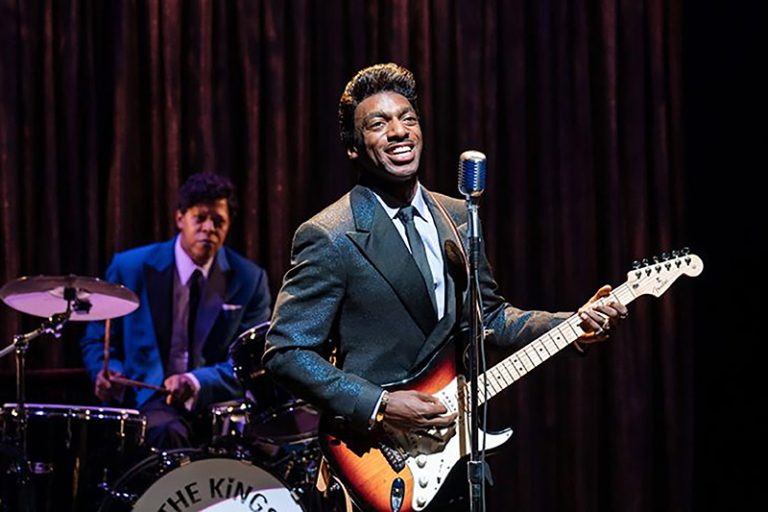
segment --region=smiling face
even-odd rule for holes
[[[201,203],[190,207],[183,213],[177,210],[176,215],[176,223],[180,233],[180,242],[183,249],[197,265],[203,266],[214,257],[216,253],[222,246],[226,238],[230,224],[228,204],[227,199],[219,199],[209,203]]]
[[[360,162],[365,170],[380,179],[391,182],[406,182],[415,179],[418,172],[422,147],[422,135],[417,114],[410,102],[403,95],[390,91],[386,91],[367,97],[357,105],[354,117],[358,143],[355,147],[348,150],[349,158]]]

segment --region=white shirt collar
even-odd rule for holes
[[[428,207],[423,197],[422,188],[419,182],[417,182],[414,197],[410,203],[418,213],[421,218],[427,221],[431,220],[431,215],[429,212]],[[386,204],[386,203],[374,190],[374,194],[391,219],[395,219],[401,207],[392,207]]]
[[[198,266],[185,251],[181,246],[180,235],[177,235],[174,245],[175,264],[180,281],[182,285],[186,285],[191,276],[196,269],[199,269],[202,273],[204,278],[207,278],[214,259],[213,257],[202,267]]]

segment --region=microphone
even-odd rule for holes
[[[463,152],[460,156],[459,164],[458,185],[459,192],[468,200],[478,198],[483,193],[485,188],[486,166],[486,157],[484,153],[473,150],[469,150]]]

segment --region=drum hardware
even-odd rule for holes
[[[135,294],[127,288],[93,278],[71,275],[67,276],[45,276],[23,277],[5,284],[0,290],[0,300],[15,310],[45,319],[38,328],[27,333],[14,335],[12,343],[0,351],[0,359],[12,353],[16,355],[16,394],[18,422],[15,441],[20,451],[20,459],[13,463],[9,471],[18,478],[17,493],[19,497],[19,505],[31,510],[34,506],[29,497],[30,475],[34,473],[29,461],[27,439],[28,421],[25,400],[26,353],[31,341],[45,334],[52,334],[56,339],[60,338],[64,325],[69,321],[89,321],[118,317],[130,313],[138,307],[139,301]]]
[[[10,469],[10,473],[15,475],[18,480],[18,493],[20,506],[24,506],[31,511],[35,506],[31,501],[29,490],[30,474],[42,474],[36,472],[37,468],[32,468],[28,457],[27,434],[27,414],[25,406],[25,397],[26,353],[31,341],[44,334],[52,334],[56,339],[60,338],[63,327],[70,316],[72,310],[71,306],[75,296],[74,291],[66,293],[69,298],[66,312],[52,315],[42,322],[38,328],[25,334],[18,334],[13,336],[13,342],[7,347],[0,351],[0,359],[14,351],[16,358],[16,397],[18,405],[18,425],[15,441],[20,451],[20,458],[16,460]]]
[[[54,470],[54,466],[50,463],[38,462],[30,462],[29,464],[31,473],[37,475],[51,474]]]
[[[249,404],[247,428],[249,435],[264,443],[279,445],[299,441],[316,435],[319,423],[319,412],[309,404],[297,398],[270,377],[261,364],[261,359],[264,349],[266,334],[270,325],[268,321],[244,331],[230,347],[229,357],[233,364],[233,370],[245,393]]]
[[[102,491],[103,499],[109,502],[118,503],[122,505],[130,506],[138,500],[139,496],[138,494],[129,492],[122,492],[112,489],[109,483],[104,481],[99,484],[98,488]]]
[[[297,398],[273,380],[261,364],[266,335],[270,325],[268,322],[253,327],[242,333],[231,346],[229,354],[235,374],[244,390],[247,398],[241,402],[222,404],[212,407],[214,442],[228,446],[244,446],[250,451],[251,457],[291,486],[291,492],[310,508],[316,478],[319,468],[320,452],[317,437],[320,414],[313,406]]]
[[[123,469],[128,467],[145,454],[142,449],[146,432],[146,418],[136,410],[89,406],[81,406],[57,404],[26,404],[29,443],[28,464],[31,483],[29,487],[37,497],[37,510],[43,512],[63,510],[91,510],[100,497],[105,483],[116,478]],[[3,438],[12,439],[19,427],[18,405],[10,403],[4,405],[0,411]]]

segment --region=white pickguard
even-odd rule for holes
[[[459,407],[458,381],[455,377],[445,388],[434,394],[448,409],[448,413],[459,412],[456,428],[456,434],[448,442],[442,451],[431,453],[425,453],[419,446],[419,438],[415,433],[389,433],[404,450],[411,455],[407,458],[406,463],[412,474],[414,483],[412,505],[413,509],[417,511],[422,510],[429,505],[442,486],[451,471],[460,459],[470,455],[470,443],[469,418],[466,407]],[[481,430],[479,434],[479,447],[485,446],[488,450],[496,448],[506,442],[512,435],[512,429],[507,429],[499,433],[486,433]]]

